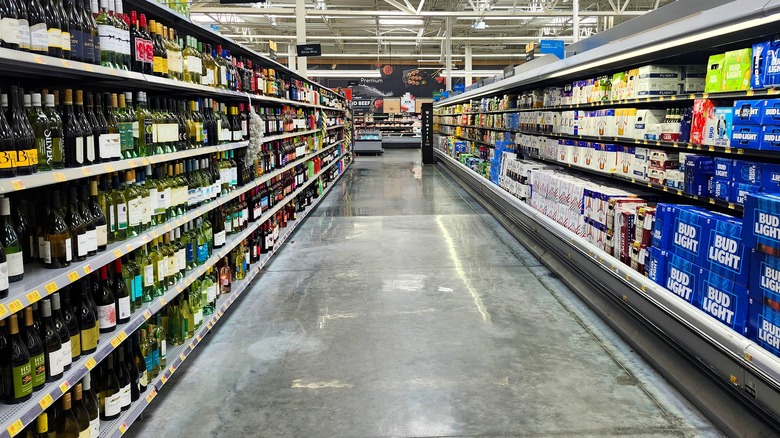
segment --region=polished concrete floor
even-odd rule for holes
[[[555,436],[721,436],[717,429],[607,327],[497,223],[435,167],[420,167],[418,151],[394,150],[381,157],[361,157],[291,239],[265,272],[175,375],[129,433],[138,437],[202,437]]]

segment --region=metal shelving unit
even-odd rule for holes
[[[55,382],[48,383],[28,401],[17,405],[0,405],[0,438],[11,437],[15,435],[66,392],[90,371],[129,336],[170,301],[177,296],[196,279],[203,275],[207,268],[214,265],[283,206],[316,180],[322,174],[342,159],[343,155],[322,168],[318,174],[311,178],[303,185],[276,205],[244,231],[231,237],[222,248],[217,251],[202,265],[188,273],[181,281],[169,288],[165,294],[144,306],[143,310],[135,312],[128,323],[117,326],[116,331],[102,334],[97,349],[94,353],[83,356],[64,373],[62,378]],[[333,144],[327,148],[296,161],[284,168],[243,187],[232,193],[243,193],[289,168],[306,161],[316,155],[337,146]],[[114,245],[114,253],[108,250],[100,256],[110,259],[106,263],[124,254],[125,241]],[[132,241],[136,242],[148,243],[159,229],[170,230],[171,225],[165,224]],[[67,281],[74,281],[79,278],[68,275]],[[127,253],[132,245],[126,244]],[[218,200],[220,205],[228,200]],[[200,212],[195,218],[205,212]],[[54,285],[60,288],[64,285]]]

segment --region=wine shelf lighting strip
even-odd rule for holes
[[[309,107],[335,111],[345,112],[344,109],[253,94],[239,91],[220,89],[203,85],[191,83],[124,70],[106,67],[75,61],[4,48],[0,48],[0,59],[6,67],[21,67],[28,71],[37,69],[45,70],[48,75],[55,73],[62,73],[82,78],[86,77],[100,79],[122,79],[134,82],[134,87],[140,87],[144,85],[151,89],[160,88],[175,90],[186,90],[198,93],[204,93],[208,95],[236,99],[249,100],[300,107]]]
[[[47,383],[42,391],[26,402],[16,405],[0,405],[0,418],[4,419],[0,427],[0,438],[13,437],[58,399],[106,357],[131,334],[169,302],[177,296],[196,279],[203,275],[207,269],[215,264],[226,255],[253,231],[275,214],[278,210],[326,172],[333,165],[341,160],[337,158],[294,192],[263,215],[246,230],[234,236],[202,265],[192,270],[180,281],[169,288],[164,295],[154,300],[143,309],[134,313],[129,322],[117,327],[117,331],[101,334],[97,350],[92,354],[81,357],[57,382]]]
[[[202,325],[193,336],[189,342],[169,349],[167,355],[169,364],[147,387],[147,392],[144,397],[136,400],[129,410],[124,413],[117,419],[101,423],[101,436],[117,438],[121,437],[151,403],[162,388],[194,349],[221,318],[227,310],[246,289],[254,279],[281,247],[286,240],[303,221],[318,205],[348,168],[348,165],[328,187],[320,197],[297,220],[290,223],[275,245],[273,251],[268,253],[247,273],[247,277],[238,284],[234,283],[229,296],[221,296],[217,308],[208,321],[204,321]]]
[[[11,284],[9,295],[0,301],[0,320],[55,292],[61,288],[76,281],[83,276],[121,257],[169,231],[201,216],[219,206],[223,205],[239,196],[294,167],[311,159],[341,144],[341,140],[289,163],[284,167],[262,176],[229,193],[195,209],[189,211],[182,216],[148,230],[141,235],[121,242],[116,242],[108,246],[106,250],[82,262],[74,263],[68,268],[55,270],[47,269],[36,264],[28,264],[25,274],[25,278],[20,282]]]

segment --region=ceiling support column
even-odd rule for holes
[[[306,44],[306,19],[305,0],[296,0],[295,6],[296,20],[296,38],[297,44]],[[297,62],[298,74],[305,77],[307,76],[307,61],[306,57],[298,57]]]
[[[473,84],[472,65],[472,48],[470,44],[466,44],[465,47],[465,54],[464,52],[465,57],[464,62],[465,60],[465,86],[467,87]]]
[[[295,46],[296,45],[291,42],[290,41],[287,45],[287,53],[288,51],[287,58],[288,68],[291,70],[295,71],[296,69],[296,50]]]
[[[573,26],[573,42],[577,43],[580,39],[580,29],[579,6],[579,0],[572,0]]]
[[[445,42],[445,60],[446,90],[451,92],[452,88],[452,40],[451,42],[452,34],[452,17],[446,17]]]

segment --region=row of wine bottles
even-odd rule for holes
[[[248,92],[302,102],[321,104],[340,103],[335,93],[312,85],[291,75],[255,65],[249,59],[232,56],[230,51],[217,44],[204,43],[191,36],[179,38],[175,30],[133,11],[124,14],[122,0],[3,0],[3,19],[0,40],[2,47],[121,69],[230,90]]]
[[[179,257],[180,252],[209,252],[215,241],[208,241],[203,223],[194,241],[185,236],[172,240],[167,233],[162,248],[155,238],[154,250],[144,247],[62,289],[0,322],[0,392],[5,403],[20,403],[30,398],[32,393],[43,388],[47,382],[56,382],[80,355],[95,352],[101,333],[113,332],[120,325],[129,321],[133,313],[141,311],[153,297],[161,296],[187,272],[198,266],[189,256]],[[319,196],[329,180],[334,179],[338,168],[333,168],[321,177],[321,184],[313,184],[288,202],[215,265],[216,271],[210,268],[156,315],[154,324],[149,323],[113,352],[98,367],[97,391],[101,420],[114,419],[165,366],[166,344],[180,345],[193,336],[206,317],[214,312],[218,297],[231,291],[233,281],[244,279],[251,265],[258,262],[262,254],[272,251],[282,229]],[[87,380],[82,389],[89,390],[91,386]],[[124,370],[119,364],[135,369]],[[135,387],[126,387],[130,381]]]

